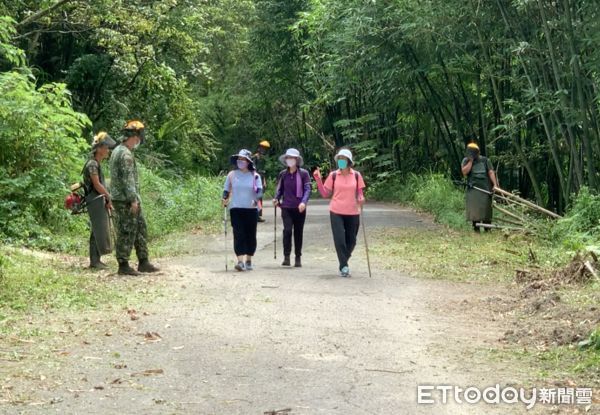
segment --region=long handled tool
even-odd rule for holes
[[[227,273],[228,271],[228,251],[227,230],[227,208],[225,205],[223,211],[224,212],[223,217],[224,240],[225,260],[225,267]]]
[[[277,207],[275,204],[274,209],[274,254],[274,258],[276,261],[277,257]]]
[[[109,220],[109,224],[111,240],[111,249],[116,249],[117,238],[114,227],[112,210],[108,210]]]
[[[365,246],[366,254],[368,269],[369,277],[372,278],[370,259],[369,252],[367,237],[366,232],[366,224],[364,220],[363,210],[363,206],[361,206],[360,214],[361,218],[363,234]]]
[[[499,194],[506,198],[508,198],[521,204],[523,204],[532,209],[542,213],[554,219],[560,219],[561,216],[553,212],[543,208],[535,204],[512,193],[506,191],[497,187],[494,189],[495,193]]]

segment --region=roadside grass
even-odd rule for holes
[[[371,236],[374,240],[372,247],[379,265],[385,269],[402,270],[418,277],[474,282],[508,282],[513,279],[517,268],[534,266],[549,269],[563,263],[567,256],[557,255],[553,248],[534,239],[519,235],[512,235],[499,232],[476,234],[472,232],[456,230],[441,226],[434,229],[390,229],[374,231]]]
[[[496,232],[477,234],[441,226],[436,229],[382,229],[371,232],[373,258],[378,267],[405,272],[414,277],[449,280],[459,282],[513,284],[515,277],[515,270],[537,268],[544,270],[552,270],[565,264],[572,255],[535,238],[511,235]],[[492,359],[500,361],[504,364],[514,364],[532,371],[532,377],[539,382],[553,383],[557,381],[573,382],[579,386],[600,387],[600,340],[596,340],[595,346],[582,350],[575,345],[554,347],[543,350],[514,345],[483,350]],[[583,308],[598,307],[598,294],[600,290],[600,281],[588,285],[563,287],[559,292],[562,303],[566,303],[574,310]],[[553,324],[537,315],[532,316],[519,312],[516,318],[529,320],[531,325]],[[600,339],[600,328],[589,338]]]
[[[492,349],[488,351],[489,358],[505,364],[512,364],[535,369],[531,374],[533,378],[532,382],[554,383],[559,382],[564,387],[568,385],[576,385],[580,387],[592,387],[597,389],[594,395],[600,391],[600,350],[579,350],[573,346],[562,346],[544,350],[538,350],[512,347],[504,349]],[[538,388],[544,386],[537,384]]]
[[[72,265],[51,257],[44,258],[38,257],[33,253],[16,249],[5,248],[0,251],[2,256],[2,270],[0,276],[0,280],[2,288],[0,292],[0,309],[18,311],[29,311],[71,308],[96,308],[101,304],[123,300],[123,295],[119,290],[106,287],[93,274],[82,269],[75,269]]]
[[[427,212],[433,215],[437,223],[441,223],[455,229],[467,229],[464,213],[464,192],[456,187],[447,177],[438,173],[429,173],[424,175],[410,174],[402,179],[396,177],[373,183],[367,190],[367,197],[382,201],[398,203],[411,206],[418,210]]]
[[[46,332],[44,322],[51,318],[59,318],[62,313],[71,313],[84,314],[88,312],[123,310],[130,306],[149,301],[162,294],[162,287],[148,283],[143,279],[124,279],[102,272],[92,272],[78,264],[79,259],[65,256],[58,257],[54,254],[48,254],[11,247],[0,247],[0,336],[10,336],[28,337],[45,336]]]
[[[138,302],[151,300],[155,296],[162,295],[162,287],[155,285],[146,286],[143,278],[127,279],[101,272],[92,272],[87,269],[88,241],[87,214],[68,218],[60,232],[46,235],[32,243],[21,244],[54,253],[19,248],[19,244],[0,246],[0,335],[33,337],[47,334],[43,327],[31,323],[31,319],[43,321],[51,313],[91,312],[95,310],[105,311],[122,309]],[[141,166],[141,183],[144,199],[143,204],[148,225],[152,257],[174,256],[187,253],[190,247],[185,244],[184,234],[191,231],[202,234],[211,234],[220,229],[220,216],[222,212],[220,205],[222,178],[194,176],[178,180],[162,178]],[[110,270],[116,270],[114,255],[106,255],[103,259],[108,263]]]

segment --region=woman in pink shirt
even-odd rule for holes
[[[335,157],[338,170],[331,172],[323,184],[319,167],[314,171],[313,175],[316,181],[319,192],[325,198],[331,197],[330,208],[330,218],[335,248],[338,256],[340,275],[344,277],[350,277],[349,260],[355,247],[360,224],[360,210],[365,201],[364,194],[365,183],[360,173],[352,169],[353,163],[352,153],[347,149],[341,149]]]

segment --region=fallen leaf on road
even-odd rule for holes
[[[127,313],[130,317],[130,319],[134,321],[139,319],[139,317],[135,309],[129,309],[128,308]]]
[[[164,373],[164,370],[162,369],[148,369],[141,372],[132,373],[131,376],[150,376]]]
[[[264,415],[277,415],[288,414],[292,412],[291,408],[285,408],[285,409],[270,411],[268,411],[264,412]]]
[[[149,332],[149,331],[144,334],[144,336],[145,340],[154,342],[163,340],[162,339],[162,337],[156,332]]]

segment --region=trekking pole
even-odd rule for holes
[[[227,273],[228,271],[228,256],[227,235],[227,206],[224,206],[223,222],[224,234],[224,238],[225,258],[225,267]]]
[[[277,207],[275,204],[274,209],[274,258],[276,261],[277,257]]]
[[[372,278],[371,268],[370,261],[368,244],[366,232],[366,224],[364,220],[363,210],[363,206],[361,205],[360,215],[361,217],[362,226],[364,239],[366,254],[368,269],[369,277]]]

